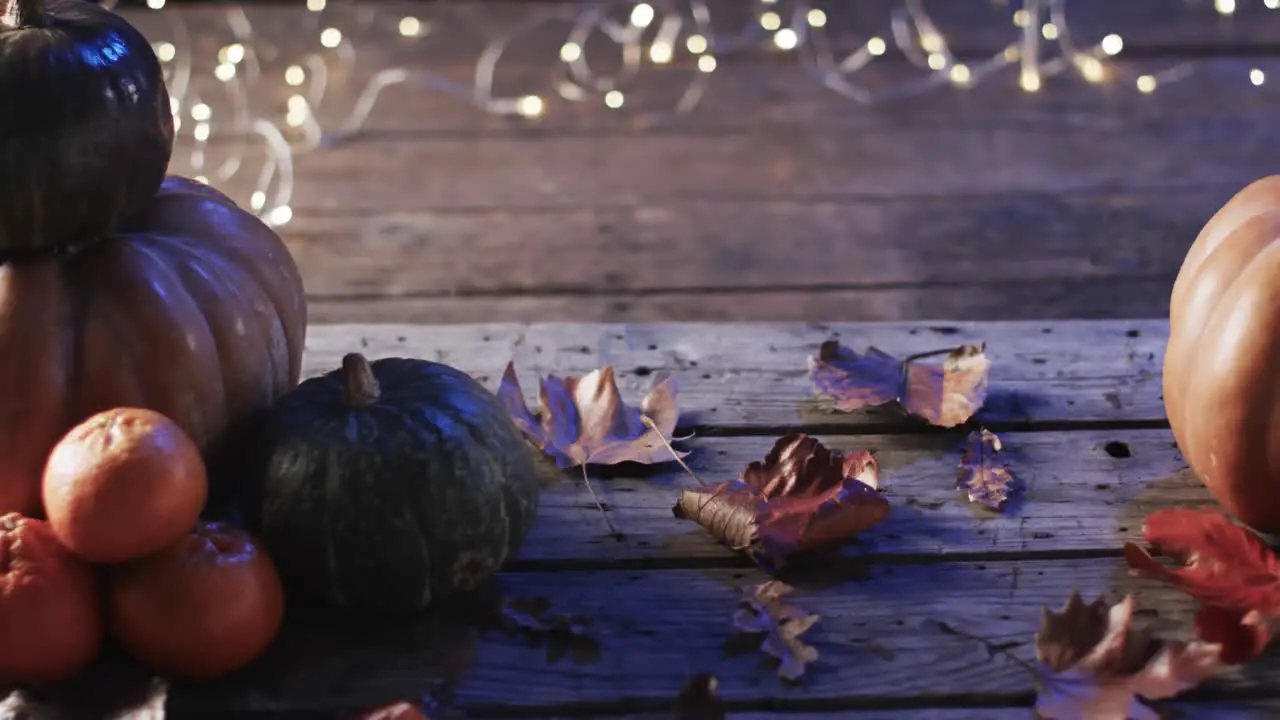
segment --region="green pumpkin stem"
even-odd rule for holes
[[[0,30],[15,30],[27,28],[41,28],[47,25],[46,5],[45,0],[0,0]]]
[[[370,405],[377,401],[380,395],[380,385],[374,374],[371,366],[364,356],[359,353],[349,353],[343,357],[342,364],[343,390],[343,405],[350,410],[359,409]]]

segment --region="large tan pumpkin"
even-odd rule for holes
[[[1215,214],[1203,228],[1185,258],[1171,295],[1170,335],[1164,361],[1163,386],[1165,408],[1178,445],[1188,463],[1222,505],[1242,521],[1263,532],[1280,532],[1280,179],[1279,175],[1263,178],[1242,189]]]
[[[101,238],[63,256],[15,259],[0,266],[0,511],[38,512],[40,474],[49,451],[66,431],[95,412],[120,405],[153,409],[174,419],[205,452],[223,438],[229,423],[269,404],[298,383],[306,324],[305,298],[299,272],[285,245],[271,229],[216,191],[188,179],[167,177],[147,212],[113,236]]]

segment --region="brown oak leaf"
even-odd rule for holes
[[[968,344],[943,351],[913,355],[902,360],[871,346],[863,355],[830,339],[820,346],[818,355],[808,358],[809,376],[815,392],[833,399],[835,409],[846,412],[893,403],[936,426],[951,427],[965,423],[983,406],[987,396],[990,359],[985,355],[985,343]],[[941,366],[920,364],[921,359],[946,354]]]
[[[1041,628],[1035,636],[1039,691],[1035,706],[1037,716],[1046,720],[1074,720],[1085,718],[1100,720],[1156,720],[1157,715],[1138,698],[1153,700],[1169,698],[1195,686],[1221,667],[1217,659],[1219,646],[1201,641],[1183,642],[1157,638],[1132,625],[1135,602],[1130,594],[1113,606],[1101,598],[1087,605],[1074,590],[1061,611],[1056,613],[1044,608]]]
[[[957,470],[957,488],[966,492],[970,501],[981,504],[993,510],[1004,510],[1015,479],[997,456],[1004,448],[998,436],[984,428],[970,432]]]
[[[1177,508],[1150,513],[1144,521],[1143,537],[1152,547],[1152,553],[1129,541],[1124,548],[1126,561],[1136,574],[1157,578],[1170,583],[1201,602],[1195,621],[1195,632],[1202,640],[1221,645],[1221,662],[1233,665],[1245,663],[1259,655],[1280,628],[1280,559],[1256,534],[1217,511]],[[1161,563],[1154,556],[1170,558],[1182,567],[1171,567]]]
[[[847,456],[824,447],[817,439],[801,433],[792,433],[779,438],[763,461],[752,461],[737,479],[723,482],[711,488],[684,489],[673,509],[675,517],[693,520],[735,550],[746,552],[767,570],[778,570],[794,557],[811,552],[831,549],[855,539],[859,534],[883,521],[891,511],[887,499],[879,492],[878,466],[872,454],[864,450]]]
[[[718,678],[708,673],[699,673],[692,676],[681,690],[673,704],[672,720],[726,720],[725,704],[718,694]]]
[[[782,596],[792,591],[792,587],[774,579],[764,583],[745,587],[740,607],[733,616],[734,627],[741,632],[763,634],[761,650],[780,661],[777,672],[780,677],[793,681],[798,680],[805,673],[807,665],[817,662],[819,651],[801,638],[821,617],[817,615],[807,613],[781,600]]]
[[[622,399],[612,366],[600,368],[581,377],[549,375],[540,379],[538,416],[528,409],[513,363],[509,363],[496,393],[521,431],[563,469],[587,464],[610,465],[625,462],[653,464],[684,457],[689,452],[672,450],[669,445],[678,421],[677,384],[674,377],[665,378],[653,386],[638,409],[626,405]]]

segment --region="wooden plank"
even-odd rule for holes
[[[1146,190],[1061,195],[1015,194],[830,201],[705,201],[623,207],[480,212],[409,212],[366,217],[304,218],[283,228],[287,243],[302,272],[309,295],[333,302],[346,297],[405,297],[425,299],[463,295],[617,293],[741,290],[784,287],[864,289],[905,285],[1031,283],[1177,274],[1185,252],[1204,223],[1239,188],[1217,186],[1169,191]]]
[[[1028,424],[1095,423],[1164,424],[1160,374],[1168,321],[1156,320],[863,323],[859,324],[682,323],[617,325],[588,323],[441,325],[310,325],[303,373],[308,376],[339,367],[342,354],[355,350],[373,357],[399,355],[442,361],[473,374],[493,389],[507,363],[513,359],[531,403],[536,390],[535,373],[583,373],[612,363],[627,402],[637,402],[660,371],[678,375],[683,425],[742,429],[792,427],[864,429],[902,428],[901,420],[889,412],[831,413],[812,399],[805,361],[823,341],[835,337],[855,349],[873,345],[900,356],[983,340],[993,361],[988,402],[978,419],[995,427]]]
[[[589,94],[579,100],[564,100],[555,90],[556,51],[526,60],[507,59],[495,75],[497,96],[515,98],[532,93],[544,101],[544,114],[534,120],[485,112],[475,105],[469,90],[475,82],[474,60],[454,62],[427,57],[381,58],[374,48],[361,50],[356,68],[327,84],[323,100],[312,109],[323,128],[340,128],[375,74],[385,68],[402,66],[410,70],[409,81],[383,88],[362,132],[415,137],[502,136],[537,137],[650,130],[700,132],[800,123],[809,129],[878,132],[887,128],[914,129],[986,128],[1036,122],[1097,126],[1169,116],[1210,116],[1228,107],[1232,113],[1265,113],[1272,93],[1249,83],[1250,70],[1259,69],[1269,78],[1280,77],[1280,58],[1171,58],[1154,60],[1106,59],[1106,82],[1093,85],[1074,72],[1046,77],[1041,92],[1030,94],[1020,90],[1016,64],[972,86],[948,86],[867,106],[826,88],[812,64],[792,56],[733,56],[721,58],[711,75],[702,74],[690,56],[662,66],[647,66],[623,88],[626,100],[623,110],[606,109],[601,94]],[[300,90],[284,82],[285,63],[275,63],[245,90],[254,115],[283,122],[290,98]],[[901,61],[878,62],[850,78],[857,86],[886,91],[922,82],[932,73]],[[1135,88],[1138,76],[1161,73],[1178,65],[1194,68],[1188,77],[1161,85],[1156,93],[1144,94]],[[705,96],[691,113],[670,114],[692,83],[706,83]],[[211,77],[212,64],[193,86],[203,99],[224,98],[226,89]],[[616,65],[618,50],[604,47],[589,55],[594,67]],[[211,142],[219,142],[225,120],[214,124]],[[189,141],[193,125],[188,119],[179,136]]]
[[[400,297],[368,296],[312,297],[309,304],[312,321],[332,323],[448,323],[573,321],[578,322],[741,321],[896,321],[946,317],[959,320],[1014,320],[1133,317],[1146,318],[1168,317],[1168,292],[1175,277],[1163,276],[1089,280],[1041,280],[1030,282],[969,283],[852,288],[791,286],[719,291],[644,291],[622,294],[604,290],[590,293],[477,295]]]
[[[783,688],[758,651],[736,654],[730,619],[742,585],[765,581],[766,575],[754,570],[613,571],[504,574],[498,589],[507,596],[549,598],[560,612],[583,613],[594,620],[598,645],[589,656],[549,663],[547,649],[494,631],[471,641],[473,650],[450,693],[455,704],[475,716],[512,714],[515,708],[558,714],[622,711],[663,713],[689,674],[706,670],[718,676],[722,695],[741,709],[864,709],[1029,703],[1034,681],[1025,664],[1034,659],[1031,643],[1043,607],[1058,608],[1074,589],[1089,597],[1136,593],[1143,621],[1161,633],[1186,636],[1196,604],[1189,597],[1153,582],[1129,577],[1120,558],[954,563],[870,567],[859,579],[795,592],[794,603],[822,618],[805,637],[822,655],[799,686]],[[400,698],[421,698],[437,686],[441,665],[454,662],[465,640],[443,641],[438,630],[398,622],[378,633],[331,619],[303,621],[298,614],[256,672],[199,687],[177,686],[170,697],[172,711],[296,710],[370,705]],[[1280,667],[1274,654],[1206,682],[1198,692],[1218,698],[1277,691],[1267,683]]]
[[[653,133],[616,137],[585,135],[575,137],[443,139],[370,138],[296,158],[296,210],[300,213],[372,214],[462,208],[574,208],[675,202],[692,199],[827,199],[1019,192],[1058,193],[1120,187],[1178,188],[1245,183],[1272,172],[1280,161],[1280,145],[1271,115],[1223,115],[1207,118],[1173,116],[1124,125],[1063,127],[1066,119],[1008,127],[939,129],[935,130],[886,129],[882,132],[817,132],[785,127],[717,133],[709,136]],[[238,198],[248,198],[261,159],[248,158],[242,175],[215,185]]]
[[[1142,521],[1149,512],[1175,507],[1216,505],[1212,497],[1187,467],[1168,430],[1110,430],[1098,431],[1002,433],[1006,465],[1021,483],[1014,502],[999,514],[973,506],[953,485],[965,431],[936,435],[819,437],[827,446],[849,451],[871,449],[880,461],[882,486],[893,509],[888,520],[862,536],[846,555],[873,560],[951,555],[999,554],[1006,557],[1069,552],[1118,552],[1125,541],[1141,541]],[[518,567],[609,566],[667,566],[717,561],[749,563],[742,555],[732,552],[693,521],[674,519],[671,510],[682,489],[696,487],[696,482],[671,462],[666,468],[595,471],[592,485],[624,539],[615,539],[581,482],[580,470],[564,472],[565,479],[544,492],[538,520],[519,554]],[[737,477],[749,462],[763,459],[775,441],[773,437],[707,438],[688,443],[695,453],[686,460],[708,485]]]

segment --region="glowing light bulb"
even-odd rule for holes
[[[416,37],[420,35],[422,30],[422,24],[416,17],[406,16],[401,19],[398,26],[398,30],[401,35],[405,37]]]
[[[1106,55],[1115,55],[1121,52],[1123,48],[1123,40],[1120,35],[1112,33],[1105,36],[1100,43],[1101,48]]]
[[[650,5],[646,3],[639,3],[633,7],[629,20],[632,25],[638,27],[647,27],[653,20],[655,15],[654,8]]]
[[[342,42],[342,34],[340,30],[330,27],[322,31],[320,37],[321,45],[327,48],[336,48]]]
[[[624,96],[620,91],[612,90],[605,94],[604,101],[606,106],[611,109],[618,109],[622,107],[624,103]]]
[[[285,72],[285,82],[291,86],[299,86],[305,81],[306,73],[302,67],[297,65],[290,65]]]
[[[759,22],[762,28],[769,31],[776,31],[781,27],[782,21],[780,16],[776,12],[768,11],[760,15]]]
[[[963,64],[956,64],[950,69],[949,74],[950,80],[957,85],[967,85],[971,79],[971,73],[968,67]]]
[[[559,55],[561,60],[565,62],[575,62],[582,57],[582,47],[576,43],[568,42],[561,46]]]
[[[1143,75],[1137,78],[1136,85],[1137,89],[1144,94],[1153,92],[1157,86],[1157,82],[1154,76],[1150,75]]]
[[[706,38],[700,35],[691,35],[686,40],[686,48],[690,54],[699,55],[706,52],[708,48],[708,43]]]
[[[526,95],[519,99],[516,106],[517,113],[526,118],[534,118],[542,115],[545,109],[544,101],[536,95]]]
[[[816,28],[825,26],[827,21],[826,13],[820,9],[810,9],[806,14],[806,21],[809,26]]]
[[[874,56],[879,56],[885,54],[887,47],[885,42],[882,38],[876,37],[872,37],[867,41],[866,46],[868,52]]]
[[[708,73],[713,72],[716,68],[717,62],[714,56],[708,55],[701,55],[697,61],[698,70],[704,73]]]
[[[1265,80],[1265,73],[1261,69],[1255,68],[1250,70],[1249,77],[1251,83],[1255,86],[1260,86],[1264,84]]]
[[[798,34],[792,28],[782,28],[773,35],[773,42],[776,47],[782,50],[791,50],[798,46],[799,42]]]

